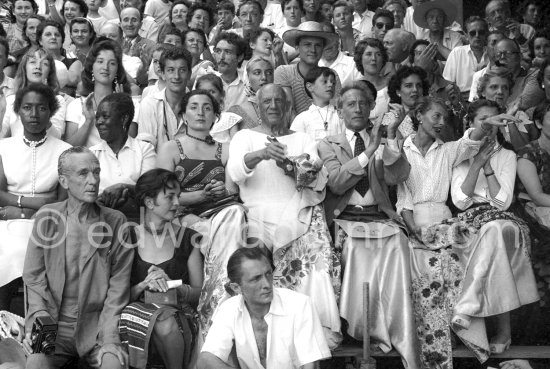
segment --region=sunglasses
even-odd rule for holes
[[[484,30],[471,30],[473,31],[469,31],[468,33],[470,37],[476,37],[485,36],[487,32]]]
[[[393,27],[391,25],[383,23],[376,23],[375,25],[377,29],[381,29],[380,30],[384,28],[386,31],[392,29]]]

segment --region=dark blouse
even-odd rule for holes
[[[535,165],[540,182],[544,193],[550,194],[550,154],[540,146],[538,140],[535,140],[518,150],[517,157],[529,160]],[[528,193],[519,179],[518,180],[516,186],[518,192]]]
[[[197,232],[188,228],[181,228],[177,235],[179,240],[181,238],[179,246],[174,249],[174,254],[172,258],[156,265],[164,271],[170,279],[175,280],[181,279],[184,284],[189,284],[189,272],[187,267],[187,263],[194,246],[200,241],[202,236]],[[140,257],[139,252],[136,251],[133,263],[131,275],[131,287],[143,281],[146,277],[148,273],[148,269],[154,264],[145,261]]]

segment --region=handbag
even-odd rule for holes
[[[157,292],[146,290],[144,292],[144,302],[159,305],[163,305],[172,307],[179,308],[177,290],[175,289],[170,289],[165,292]]]

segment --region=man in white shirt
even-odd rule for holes
[[[489,61],[486,51],[488,28],[487,22],[484,19],[474,16],[467,19],[465,24],[470,44],[454,48],[449,55],[442,75],[447,81],[454,82],[459,88],[462,94],[464,101],[469,97],[472,82],[472,78],[475,72],[479,71],[487,65]]]
[[[395,140],[396,130],[401,121],[397,115],[387,127],[387,145],[380,145],[382,133],[380,121],[372,125],[368,118],[375,103],[376,89],[367,81],[367,89],[363,83],[354,83],[343,88],[338,102],[338,113],[345,125],[345,132],[325,138],[319,142],[318,153],[329,173],[326,196],[324,204],[328,225],[335,223],[336,246],[342,249],[343,278],[340,301],[340,314],[348,323],[348,334],[356,339],[363,340],[363,317],[362,284],[369,281],[370,291],[369,311],[371,315],[370,334],[384,351],[389,351],[393,346],[400,354],[407,369],[420,369],[419,348],[411,298],[409,292],[411,285],[408,242],[402,221],[393,209],[389,196],[388,186],[397,184],[407,179],[410,168],[408,161]]]
[[[332,69],[337,73],[342,85],[344,85],[361,77],[360,73],[357,70],[353,57],[345,55],[339,48],[339,43],[333,43],[328,45],[324,48],[321,60],[319,62],[319,66],[324,67],[328,67]],[[323,30],[327,32],[335,32],[333,24],[323,24]]]
[[[227,269],[230,287],[237,295],[227,300],[218,307],[213,318],[213,322],[201,351],[197,365],[197,369],[213,369],[234,368],[231,355],[232,348],[235,347],[237,361],[241,369],[261,369],[265,368],[292,369],[313,369],[316,361],[331,357],[318,316],[308,297],[287,289],[273,288],[273,274],[270,261],[259,248],[242,248],[235,251],[228,260]]]
[[[191,62],[192,58],[188,51],[182,48],[173,48],[163,53],[159,61],[161,73],[167,87],[156,94],[148,96],[141,101],[140,110],[140,114],[138,118],[138,133],[137,138],[151,143],[158,151],[158,147],[168,141],[172,140],[186,133],[186,127],[182,116],[183,112],[181,110],[182,97],[185,93],[189,77],[191,73]]]
[[[352,28],[358,30],[367,37],[370,37],[370,35],[374,13],[372,10],[368,10],[367,6],[370,0],[353,0],[352,3],[354,10],[353,15]]]
[[[243,60],[247,45],[243,38],[234,33],[224,32],[219,36],[214,48],[214,57],[217,67],[218,72],[221,73],[220,77],[222,80],[225,93],[224,105],[228,108],[235,105],[240,105],[244,103],[247,98],[244,92],[245,86],[242,76],[238,70]]]
[[[507,37],[500,31],[491,31],[487,38],[487,44],[486,51],[489,61],[488,65],[484,68],[479,71],[475,72],[472,78],[472,82],[468,100],[472,103],[477,96],[477,90],[479,83],[479,81],[487,71],[490,68],[495,64],[496,58],[495,53],[495,49],[496,43]]]

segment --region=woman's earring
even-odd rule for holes
[[[95,77],[93,73],[92,72],[92,76],[91,81],[94,82],[95,82]]]
[[[118,84],[117,76],[115,76],[114,83],[116,87]]]

